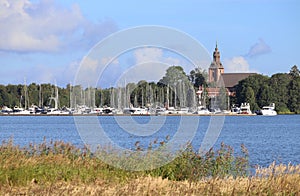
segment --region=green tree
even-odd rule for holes
[[[300,77],[298,77],[294,79],[290,82],[289,89],[289,102],[288,107],[290,110],[291,111],[300,114]]]
[[[59,99],[60,107],[69,107],[70,105],[70,89],[68,87],[70,86],[65,87],[67,88],[61,88],[57,89],[59,90]]]
[[[39,101],[39,88],[37,84],[35,83],[31,83],[33,84],[28,85],[27,89],[28,93],[27,91],[28,95],[28,100],[30,105],[38,105]]]
[[[6,90],[5,86],[1,85],[0,86],[0,106],[10,106],[9,103],[9,96]]]
[[[162,87],[163,86],[167,86],[170,88],[169,91],[169,97],[168,99],[169,103],[175,107],[179,105],[185,105],[186,97],[186,96],[189,92],[188,91],[193,84],[190,82],[188,77],[181,66],[170,66],[166,71],[166,73],[164,77],[158,82],[158,86]]]
[[[236,100],[239,105],[242,103],[246,102],[250,103],[250,106],[252,110],[258,110],[261,106],[259,102],[261,101],[261,93],[262,89],[266,86],[268,86],[269,77],[260,74],[256,74],[256,75],[249,76],[249,77],[245,79],[240,81],[236,87]]]
[[[8,103],[6,103],[7,106],[12,107],[16,105],[19,105],[20,101],[20,97],[19,92],[18,85],[14,85],[8,84],[6,87],[6,91],[8,95],[9,101],[8,99]]]
[[[269,81],[269,85],[270,87],[273,91],[274,92],[273,97],[274,102],[276,106],[276,110],[280,112],[289,112],[289,110],[287,106],[288,104],[289,99],[286,98],[289,96],[289,85],[292,79],[292,77],[290,74],[284,73],[280,73],[272,75]]]
[[[199,86],[206,85],[206,82],[207,74],[204,69],[203,71],[199,68],[195,68],[194,70],[190,71],[190,75],[188,77],[190,81],[191,82],[192,82],[195,88],[198,88]]]
[[[237,94],[239,94],[239,104],[244,103],[249,103],[250,105],[251,110],[258,110],[259,108],[256,102],[256,97],[254,91],[252,87],[248,85],[247,85],[241,89],[243,90]]]
[[[257,98],[257,102],[259,107],[262,108],[264,106],[269,105],[269,104],[274,102],[275,101],[274,96],[274,92],[272,88],[271,88],[266,84],[265,84],[260,88]]]
[[[289,74],[294,77],[300,77],[300,72],[297,66],[295,64],[291,69]]]
[[[220,87],[219,96],[217,96],[217,103],[218,107],[222,110],[226,110],[230,108],[228,108],[229,106],[229,101],[228,97],[229,99],[228,94],[226,88],[222,87],[221,89]]]
[[[188,78],[186,74],[181,66],[170,66],[166,71],[166,72],[165,76],[158,82],[167,85],[172,86],[180,80],[184,81],[188,81]]]

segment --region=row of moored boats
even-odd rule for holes
[[[79,106],[75,109],[65,107],[61,109],[55,108],[45,107],[41,108],[37,106],[32,106],[27,109],[20,107],[8,108],[10,107],[3,106],[0,113],[6,115],[261,115],[274,116],[278,114],[275,110],[275,104],[273,103],[269,106],[265,106],[260,110],[253,113],[250,108],[250,103],[242,103],[240,107],[233,106],[230,111],[217,109],[208,109],[202,106],[193,111],[188,108],[179,108],[170,107],[166,108],[162,107],[149,108],[143,107],[130,107],[122,109],[118,109],[111,107],[106,107],[92,108],[85,106]]]
[[[248,103],[242,103],[240,107],[237,107],[233,106],[231,110],[233,112],[239,114],[254,115],[258,115],[273,116],[277,115],[277,113],[275,109],[275,104],[273,103],[268,106],[263,106],[261,110],[258,110],[253,113],[250,108],[250,104]]]

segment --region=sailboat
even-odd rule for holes
[[[28,94],[26,82],[26,79],[24,79],[24,103],[25,107],[23,109],[22,107],[22,103],[23,97],[21,94],[20,101],[20,106],[15,106],[13,109],[13,114],[22,115],[27,115],[32,114],[28,109],[29,102],[28,98]]]
[[[201,114],[203,115],[210,114],[210,112],[206,107],[206,99],[205,88],[204,90],[203,86],[199,86],[199,90],[196,93],[197,96],[198,94],[198,105],[197,110],[193,113],[196,114]]]
[[[48,108],[47,111],[47,115],[67,115],[71,113],[68,111],[63,111],[58,108],[58,104],[59,100],[58,95],[59,97],[58,92],[58,88],[55,84],[55,94],[54,98],[52,95],[50,98],[50,104],[52,99],[54,102],[54,108]]]

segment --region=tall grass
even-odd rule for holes
[[[234,154],[234,151],[232,147],[222,143],[219,149],[215,151],[211,148],[203,157],[193,150],[192,146],[190,144],[185,150],[180,153],[181,154],[170,163],[156,169],[145,172],[153,176],[167,178],[171,180],[182,181],[182,180],[197,181],[204,178],[210,178],[219,177],[223,178],[229,176],[244,176],[248,175],[249,171],[248,152],[244,145],[241,145],[241,152],[239,156]]]
[[[229,146],[222,143],[219,149],[215,150],[211,149],[204,156],[200,156],[190,145],[184,150],[179,153],[180,155],[171,162],[163,166],[151,170],[141,171],[127,171],[117,168],[105,163],[97,157],[105,153],[120,165],[124,164],[124,161],[132,161],[130,155],[113,154],[109,149],[99,148],[97,152],[92,153],[88,147],[78,148],[69,143],[65,143],[61,141],[45,141],[40,144],[31,144],[26,147],[21,147],[13,145],[13,140],[4,141],[0,147],[0,195],[5,193],[14,194],[37,194],[41,195],[48,194],[84,195],[88,194],[117,195],[156,195],[160,194],[177,195],[189,194],[200,195],[221,194],[263,194],[272,195],[278,193],[296,195],[300,193],[300,166],[272,164],[269,168],[257,168],[255,176],[249,176],[248,150],[242,145],[241,152],[237,153]]]
[[[28,147],[22,148],[18,146],[14,146],[12,140],[3,143],[0,147],[0,184],[19,185],[25,185],[33,179],[40,184],[51,183],[62,181],[66,182],[73,181],[77,181],[86,183],[93,182],[98,178],[103,178],[107,180],[118,180],[130,177],[134,174],[114,168],[102,162],[97,158],[92,156],[92,154],[87,147],[80,149],[68,143],[65,143],[61,141],[50,142],[48,145],[46,141],[44,143],[36,145],[30,144]]]

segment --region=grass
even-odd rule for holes
[[[171,162],[165,165],[155,169],[143,171],[127,171],[110,166],[99,159],[97,156],[110,153],[111,159],[118,165],[124,164],[124,161],[134,163],[137,157],[126,156],[114,153],[104,148],[100,149],[95,153],[91,153],[87,147],[80,149],[70,144],[58,141],[54,142],[53,141],[47,142],[37,145],[32,144],[27,147],[23,148],[13,145],[13,141],[9,140],[0,146],[0,195],[6,194],[11,195],[21,194],[30,195],[34,194],[39,195],[140,195],[229,195],[296,195],[300,194],[300,166],[271,164],[269,168],[257,168],[255,175],[249,176],[248,152],[245,147],[241,145],[241,151],[237,154],[229,145],[221,144],[220,149],[214,150],[212,149],[203,156],[194,151],[190,145],[184,150],[180,152],[180,155]],[[161,148],[165,147],[162,142]],[[141,155],[144,155],[140,149],[136,149],[141,151]]]
[[[280,111],[277,113],[280,115],[293,115],[298,114],[296,112],[284,111],[286,112]]]

